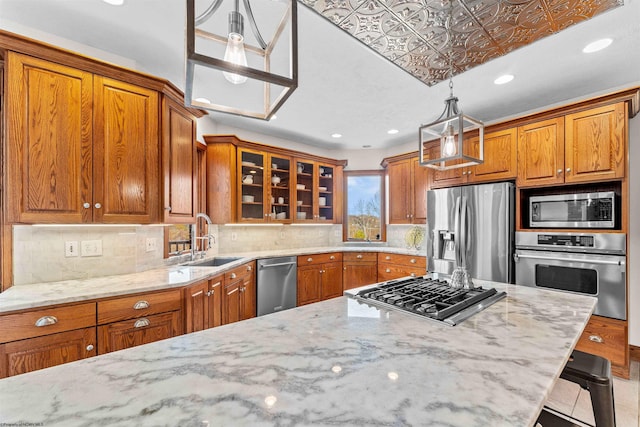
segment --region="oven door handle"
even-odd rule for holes
[[[586,263],[596,264],[613,265],[623,266],[626,264],[624,260],[620,260],[612,261],[614,260],[591,259],[566,258],[540,255],[519,254],[515,253],[514,256],[514,261],[518,262],[520,258],[537,259],[559,261],[564,261]]]

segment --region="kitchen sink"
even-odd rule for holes
[[[201,267],[210,267],[221,266],[235,261],[241,259],[241,257],[215,257],[215,258],[198,261],[191,262],[187,264],[188,266]]]

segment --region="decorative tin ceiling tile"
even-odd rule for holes
[[[448,60],[451,56],[455,75],[588,19],[623,4],[622,0],[302,0],[301,2],[428,85],[432,85],[448,78],[449,68]],[[453,2],[452,26],[448,32],[446,25],[449,15],[449,2]]]

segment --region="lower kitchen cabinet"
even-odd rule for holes
[[[227,324],[255,317],[257,312],[256,307],[256,291],[255,268],[255,261],[243,265],[226,273],[225,275],[224,294],[222,300],[222,323]]]
[[[182,304],[182,291],[178,289],[173,289],[168,291],[154,292],[105,300],[97,302],[98,334],[98,350],[99,354],[115,351],[176,336],[183,333]]]
[[[298,266],[297,273],[297,305],[299,306],[335,297],[341,296],[343,292],[342,271],[342,253],[327,253],[325,254],[318,254],[299,256],[297,262]]]
[[[353,253],[347,252],[343,254],[343,289],[346,290],[370,284],[377,283],[377,253],[373,252],[368,253],[364,252],[360,253]]]
[[[33,371],[77,360],[96,355],[96,304],[95,302],[71,305],[47,307],[28,311],[7,314],[0,316],[0,378]]]
[[[415,256],[390,253],[378,253],[378,275],[377,280],[381,282],[408,276],[422,276],[426,274],[426,260],[425,256]]]
[[[96,355],[96,327],[90,327],[81,329],[1,344],[0,349],[0,378],[16,375],[83,359]]]
[[[208,280],[204,280],[189,286],[184,289],[184,293],[185,333],[190,333],[222,325],[222,308],[224,275],[220,275]]]
[[[597,355],[610,360],[612,367],[612,372],[616,375],[629,379],[629,355],[627,337],[627,322],[593,315],[590,319],[581,336],[576,346],[577,350]]]

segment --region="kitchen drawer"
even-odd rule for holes
[[[343,255],[343,262],[377,262],[377,253],[373,252],[345,252]]]
[[[182,334],[182,311],[171,311],[173,312],[159,314],[98,326],[98,353],[101,354],[124,349],[165,339],[177,336]]]
[[[330,253],[325,253],[305,255],[298,256],[297,259],[298,266],[321,264],[335,262],[341,262],[343,258],[343,254],[340,252],[334,252]]]
[[[382,264],[378,264],[378,276],[377,278],[378,282],[381,282],[403,277],[410,276],[422,276],[426,274],[426,268],[404,266],[395,264],[380,263]]]
[[[227,282],[232,281],[238,278],[251,274],[255,274],[255,261],[246,263],[229,271],[225,273],[225,278]]]
[[[41,336],[93,326],[96,324],[96,307],[95,303],[80,304],[65,306],[57,306],[14,314],[9,314],[0,316],[0,343],[4,343],[19,340]]]
[[[585,352],[598,355],[610,360],[613,365],[625,366],[627,362],[627,327],[625,322],[596,316],[592,316],[584,330],[575,349]]]
[[[142,294],[98,302],[98,324],[109,323],[122,320],[146,316],[181,309],[181,289],[173,289],[175,290]]]
[[[426,257],[419,255],[408,255],[388,253],[378,253],[378,263],[397,264],[411,266],[421,267],[426,269]]]

